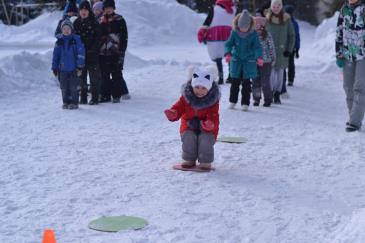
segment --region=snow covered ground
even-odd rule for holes
[[[100,243],[119,242],[136,243],[192,242],[227,243],[361,243],[365,237],[365,164],[365,132],[345,134],[346,111],[340,73],[333,65],[332,50],[323,50],[334,41],[318,34],[315,28],[302,22],[303,45],[298,62],[297,78],[294,87],[289,89],[290,99],[280,106],[251,108],[250,112],[227,110],[229,85],[222,86],[221,119],[220,135],[243,136],[249,141],[242,145],[216,143],[215,172],[204,174],[174,171],[171,166],[180,160],[179,124],[167,122],[162,112],[178,99],[180,86],[185,80],[185,69],[190,63],[204,64],[209,62],[206,48],[196,44],[194,35],[202,17],[181,6],[164,1],[151,0],[135,1],[129,0],[130,14],[124,7],[127,21],[134,22],[135,28],[144,29],[137,20],[132,3],[150,4],[143,10],[147,20],[145,30],[151,30],[156,22],[162,24],[148,44],[132,33],[128,55],[125,76],[133,99],[117,104],[103,104],[96,106],[83,106],[77,111],[61,110],[60,92],[50,73],[50,52],[45,46],[38,51],[31,50],[25,36],[12,35],[20,46],[11,52],[5,47],[11,45],[0,38],[2,52],[0,66],[0,189],[0,242],[39,243],[45,228],[52,228],[56,231],[57,243]],[[103,233],[90,230],[86,227],[89,221],[103,215],[135,215],[149,220],[149,226],[143,230],[117,233]],[[178,30],[192,35],[182,43],[178,37],[165,32],[176,26],[176,16],[180,17]],[[164,15],[168,8],[173,8],[176,13],[159,22],[155,19]],[[333,30],[333,21],[329,20],[318,28]],[[32,22],[22,28],[31,31],[38,26]],[[11,33],[17,28],[11,27],[4,32]],[[43,21],[51,21],[51,13]],[[49,41],[44,37],[43,41],[48,45]]]

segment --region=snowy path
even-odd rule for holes
[[[180,147],[178,124],[168,123],[161,112],[178,98],[179,88],[185,77],[186,60],[207,62],[206,49],[193,46],[194,52],[186,53],[186,47],[161,49],[161,52],[145,49],[147,59],[165,60],[166,64],[151,61],[150,65],[125,71],[133,99],[119,104],[102,104],[95,107],[83,106],[77,111],[60,110],[60,92],[55,86],[41,93],[36,90],[0,98],[0,159],[1,163],[0,178],[0,242],[39,243],[44,228],[54,228],[59,243],[158,242],[276,243],[281,242],[360,242],[362,231],[354,226],[364,221],[365,189],[365,133],[346,134],[344,130],[346,111],[339,73],[319,73],[312,68],[315,64],[310,56],[310,46],[304,47],[294,88],[289,89],[291,97],[280,106],[252,108],[249,113],[227,110],[229,86],[222,87],[221,120],[221,135],[245,136],[249,142],[242,145],[216,144],[216,172],[205,174],[184,173],[172,170],[171,166],[180,159]],[[124,215],[140,216],[147,219],[151,225],[140,231],[109,234],[88,230],[87,225],[90,220],[103,215]],[[143,50],[131,50],[133,54],[143,58]],[[171,51],[182,58],[171,59]]]

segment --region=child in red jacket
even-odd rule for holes
[[[165,110],[165,114],[169,121],[176,121],[181,119],[180,131],[182,143],[182,157],[184,161],[181,167],[188,168],[196,166],[196,161],[198,160],[200,169],[210,170],[212,162],[214,161],[214,145],[218,134],[219,126],[219,107],[220,91],[218,85],[214,82],[212,72],[202,69],[195,70],[191,79],[187,83],[183,85],[181,98],[169,109]]]

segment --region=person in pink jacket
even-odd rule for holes
[[[198,32],[198,41],[201,43],[207,44],[209,56],[216,63],[218,70],[219,80],[218,84],[223,84],[223,65],[222,60],[224,56],[224,46],[230,35],[232,28],[232,22],[234,18],[234,11],[233,4],[232,0],[217,0],[213,8],[211,8],[206,19],[201,27]]]

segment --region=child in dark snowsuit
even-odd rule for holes
[[[65,109],[78,109],[79,77],[85,64],[85,52],[84,47],[81,41],[79,36],[73,33],[73,26],[71,22],[67,19],[61,23],[62,34],[57,35],[57,41],[54,48],[53,55],[52,68],[54,75],[59,77],[60,85],[62,92],[63,105],[62,108]]]
[[[181,119],[180,131],[182,143],[182,157],[184,161],[182,167],[188,168],[196,166],[196,160],[200,163],[198,168],[209,170],[211,169],[211,165],[214,160],[214,145],[217,138],[219,127],[219,107],[220,91],[218,85],[213,80],[213,74],[207,70],[197,69],[193,74],[192,78],[183,86],[181,98],[169,109],[165,110],[165,114],[169,121],[176,121]]]
[[[89,74],[90,79],[90,83],[91,99],[89,102],[90,105],[94,105],[98,104],[99,95],[100,93],[101,77],[101,73],[99,63],[100,35],[100,27],[92,11],[90,4],[87,0],[81,2],[79,9],[79,16],[74,23],[75,33],[80,36],[83,43],[85,47],[86,57],[86,63],[85,67],[82,72],[81,81],[80,104],[87,104],[87,95],[88,91],[87,82],[87,75]]]
[[[243,10],[241,14],[237,15],[233,23],[233,29],[230,37],[225,46],[225,57],[227,62],[230,63],[230,75],[232,79],[231,83],[230,96],[229,100],[230,104],[229,108],[233,110],[238,100],[240,86],[242,83],[242,94],[241,105],[243,111],[247,111],[250,103],[251,87],[251,79],[256,78],[257,76],[257,65],[261,66],[265,63],[262,58],[262,50],[258,35],[254,28],[254,21],[247,10]]]

